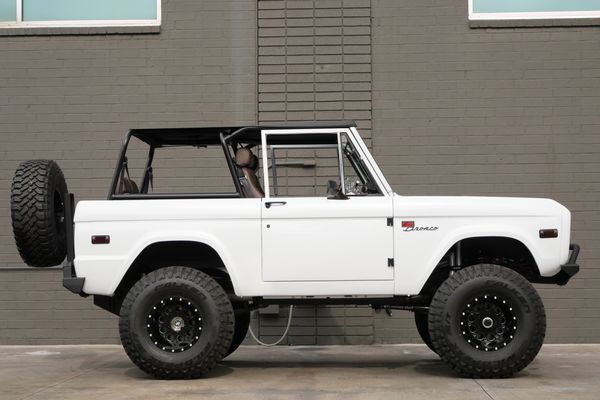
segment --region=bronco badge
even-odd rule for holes
[[[435,226],[417,227],[414,221],[402,221],[402,225],[403,231],[407,232],[418,231],[435,231],[439,229],[437,228],[439,227]]]

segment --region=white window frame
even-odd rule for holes
[[[269,175],[269,166],[268,168],[269,156],[267,147],[267,137],[273,135],[282,135],[291,134],[295,135],[302,134],[337,134],[338,142],[338,146],[340,146],[340,136],[345,133],[365,163],[374,180],[382,196],[387,197],[394,193],[385,179],[381,171],[373,159],[364,142],[360,137],[356,128],[327,128],[321,129],[317,128],[303,129],[261,129],[262,166],[263,172],[263,186],[266,199],[272,198],[270,194]],[[341,157],[341,151],[338,147],[339,155]]]
[[[568,20],[600,18],[600,11],[575,11],[569,12],[565,11],[551,12],[513,12],[491,13],[475,13],[473,9],[473,4],[474,0],[468,0],[469,21],[488,21],[517,20],[559,20],[564,19]]]
[[[160,26],[162,22],[162,0],[156,0],[157,4],[157,18],[150,20],[67,20],[45,21],[23,21],[23,7],[22,9],[23,0],[16,0],[16,21],[0,21],[0,28],[48,28],[61,27],[74,28],[97,27],[147,27]]]

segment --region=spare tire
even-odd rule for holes
[[[20,164],[16,171],[12,182],[11,193],[11,207],[12,225],[17,247],[24,262],[33,267],[46,267],[58,265],[65,259],[67,246],[66,240],[64,196],[67,192],[67,185],[63,174],[57,163],[51,160],[29,160]]]

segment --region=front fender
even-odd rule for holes
[[[560,242],[556,239],[536,240],[531,232],[538,232],[540,221],[526,223],[506,218],[500,223],[482,225],[465,223],[458,227],[451,227],[457,223],[450,221],[439,223],[438,229],[434,232],[428,231],[406,232],[399,228],[395,236],[395,256],[397,260],[395,278],[395,294],[419,294],[423,287],[434,270],[445,254],[459,241],[470,238],[485,237],[503,237],[516,240],[524,244],[531,253],[542,276],[552,276],[559,272],[561,250]],[[428,225],[427,221],[423,221],[424,225]]]

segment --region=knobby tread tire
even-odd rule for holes
[[[418,332],[421,338],[428,348],[435,353],[437,353],[433,346],[429,332],[428,321],[428,313],[424,312],[415,312],[414,314],[415,324]]]
[[[63,197],[67,191],[67,187],[63,173],[57,163],[51,160],[30,160],[22,163],[18,166],[13,179],[11,189],[11,212],[13,232],[19,253],[25,263],[33,267],[47,267],[60,264],[66,256],[66,232],[64,228],[64,220],[58,223],[55,219],[55,200],[63,205]],[[54,196],[59,196],[58,200]]]
[[[154,271],[144,276],[130,289],[123,302],[120,313],[119,326],[121,342],[129,358],[143,371],[155,377],[162,379],[189,379],[198,378],[204,375],[216,366],[224,357],[230,346],[234,331],[234,315],[232,305],[226,292],[212,277],[196,269],[185,267],[166,267]],[[191,290],[198,290],[218,317],[216,331],[216,335],[210,338],[206,346],[193,358],[182,361],[177,357],[185,354],[176,354],[166,361],[153,356],[141,343],[143,332],[137,332],[133,323],[136,311],[136,302],[151,294],[155,291],[166,287],[171,290],[175,287],[183,296]]]
[[[244,340],[248,332],[250,322],[251,318],[250,310],[247,303],[243,304],[234,304],[235,324],[235,328],[234,333],[231,344],[225,356],[226,357],[233,353],[241,344]]]
[[[432,300],[429,312],[429,329],[433,345],[443,361],[461,376],[471,378],[505,378],[513,375],[528,366],[534,359],[538,353],[544,341],[546,328],[546,320],[544,307],[540,296],[531,284],[520,274],[510,269],[501,266],[489,264],[480,264],[457,271],[452,275],[439,287]],[[524,321],[529,331],[527,335],[519,335],[518,341],[511,350],[507,347],[498,351],[503,352],[500,359],[491,360],[485,356],[489,353],[484,353],[479,357],[470,356],[457,345],[458,341],[465,339],[453,337],[451,323],[456,322],[454,314],[462,312],[448,305],[459,289],[475,279],[483,285],[495,284],[502,285],[515,296],[514,300],[526,305],[527,314]]]

